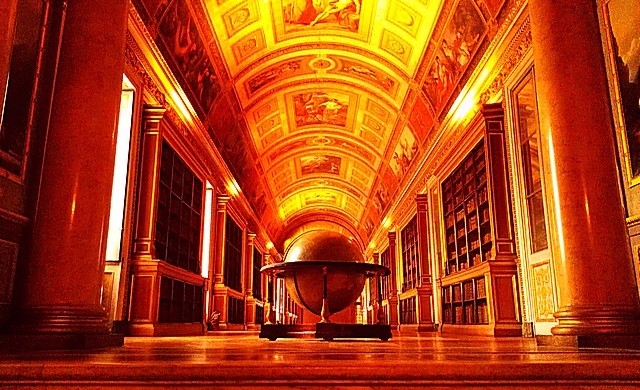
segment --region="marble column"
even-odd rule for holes
[[[390,266],[391,270],[390,279],[390,285],[388,301],[389,319],[389,324],[392,330],[397,330],[399,325],[398,321],[399,317],[398,312],[398,300],[397,277],[397,270],[396,257],[397,247],[396,232],[389,232],[388,235],[389,250]]]
[[[273,297],[274,297],[272,289],[270,287],[271,276],[263,273],[263,290],[265,293],[263,298],[264,304],[264,324],[275,324],[275,309],[273,305],[274,301]],[[268,253],[264,253],[263,264],[267,265],[271,263],[270,257],[272,256]]]
[[[212,301],[211,304],[212,310],[220,312],[220,328],[225,329],[227,325],[227,298],[227,288],[224,284],[224,254],[225,256],[227,207],[230,198],[228,195],[218,194],[216,201],[215,224],[214,258],[213,287],[211,297]]]
[[[417,289],[418,331],[423,332],[434,331],[433,310],[433,289],[429,249],[428,220],[428,204],[429,194],[416,194],[417,212],[417,225],[418,245],[420,272],[420,279]]]
[[[162,151],[162,138],[160,123],[166,110],[163,106],[144,105],[142,116],[142,137],[140,170],[136,216],[136,231],[134,241],[133,252],[135,260],[151,260],[156,258],[154,239],[155,222],[156,216],[161,157]]]
[[[68,2],[46,147],[40,184],[37,208],[34,215],[31,253],[25,263],[25,278],[23,300],[17,304],[19,313],[14,329],[19,333],[71,335],[78,341],[74,346],[82,344],[81,338],[107,338],[109,331],[106,315],[100,303],[106,241],[115,155],[116,129],[123,76],[126,21],[129,2],[125,0],[103,1],[88,0]],[[85,340],[84,346],[101,344]]]
[[[247,330],[255,330],[256,326],[255,322],[256,310],[255,300],[253,296],[253,258],[255,249],[254,242],[256,235],[255,233],[247,233],[247,248],[245,257],[244,278],[245,313],[245,325]]]
[[[558,284],[559,310],[554,315],[559,322],[552,330],[553,335],[575,336],[578,346],[607,345],[625,335],[638,335],[640,331],[640,311],[621,191],[620,177],[616,162],[616,147],[603,52],[595,0],[561,0],[557,1],[531,0],[529,4],[534,51],[536,86],[538,96],[543,166],[546,174],[545,189],[550,211],[551,244]],[[626,346],[638,337],[627,337]]]

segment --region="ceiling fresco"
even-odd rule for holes
[[[179,82],[200,113],[211,136],[267,231],[275,237],[281,232],[324,216],[358,234],[364,243],[385,216],[385,211],[424,150],[440,118],[451,104],[470,64],[482,49],[490,24],[505,3],[500,0],[133,0],[135,5]]]

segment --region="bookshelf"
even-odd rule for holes
[[[417,287],[420,276],[419,273],[419,264],[417,222],[416,216],[414,216],[407,224],[401,232],[402,261],[403,267],[402,292],[408,291]]]
[[[158,258],[168,263],[196,274],[200,273],[200,238],[203,183],[164,140],[162,147],[156,223],[155,228],[155,242],[156,254]]]
[[[522,333],[519,311],[518,283],[511,194],[504,128],[504,112],[500,103],[484,105],[481,111],[482,118],[472,123],[469,132],[483,133],[479,142],[468,148],[466,154],[459,158],[457,165],[441,184],[443,230],[445,242],[443,246],[446,250],[442,263],[441,292],[442,318],[443,324],[452,324],[447,328],[455,331],[498,336],[516,336]]]
[[[443,324],[464,324],[468,325],[485,324],[489,324],[486,286],[484,276],[471,279],[462,282],[458,282],[442,288],[442,292]]]
[[[446,253],[447,259],[444,271],[448,275],[474,266],[486,261],[493,245],[493,238],[489,206],[484,142],[480,141],[442,185],[443,202],[444,206],[445,234],[447,249]]]

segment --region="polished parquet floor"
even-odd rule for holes
[[[625,388],[640,387],[640,352],[602,349],[573,350],[554,347],[538,347],[533,339],[521,338],[500,339],[477,337],[454,337],[436,334],[427,336],[397,335],[387,342],[372,340],[339,340],[330,342],[313,339],[298,340],[285,339],[272,342],[253,336],[215,336],[168,338],[127,338],[123,347],[86,351],[47,351],[0,354],[0,387],[31,387],[86,386],[94,388],[190,387],[263,388],[269,387],[340,388],[406,387],[457,388],[465,387],[482,388]]]

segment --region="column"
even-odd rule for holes
[[[551,211],[551,242],[558,285],[559,309],[554,315],[560,323],[551,330],[554,335],[573,336],[579,346],[623,344],[638,347],[637,337],[616,337],[640,334],[638,297],[616,159],[616,147],[603,52],[598,21],[596,0],[564,0],[556,1],[530,0],[530,9],[540,123],[543,166],[546,172],[545,191]]]
[[[379,299],[379,293],[378,289],[380,276],[377,276],[369,280],[370,282],[369,284],[371,292],[371,303],[373,307],[373,319],[372,323],[377,323],[378,314],[382,309],[382,303]],[[380,256],[379,252],[373,252],[373,264],[380,264]]]
[[[417,223],[418,245],[420,269],[420,280],[417,289],[418,323],[418,332],[427,332],[434,331],[433,310],[433,289],[430,258],[429,252],[428,217],[428,204],[429,194],[416,194],[417,212]]]
[[[390,266],[391,270],[390,279],[390,288],[388,300],[389,314],[389,324],[392,330],[398,330],[398,307],[397,274],[396,254],[397,250],[396,237],[396,232],[389,232],[388,235],[389,248]]]
[[[215,218],[215,242],[213,273],[213,290],[211,296],[212,302],[210,307],[215,311],[220,312],[220,329],[225,329],[227,325],[227,288],[224,284],[224,261],[226,230],[227,206],[230,199],[228,195],[221,194],[217,196]]]
[[[163,106],[145,105],[142,114],[142,139],[139,184],[136,220],[136,231],[133,249],[134,259],[139,260],[151,260],[156,258],[154,239],[154,234],[158,192],[162,146],[162,136],[160,128],[160,123],[166,110]]]
[[[125,0],[103,1],[88,0],[68,3],[48,133],[46,150],[40,182],[38,205],[34,215],[31,250],[25,262],[25,280],[18,308],[19,315],[13,329],[19,333],[40,333],[64,343],[65,336],[71,337],[68,347],[109,345],[123,341],[110,336],[105,313],[100,303],[100,297],[104,265],[104,246],[109,215],[115,153],[116,128],[123,75],[126,20],[129,2]]]
[[[255,322],[256,310],[255,300],[253,296],[253,259],[255,247],[254,242],[256,235],[255,233],[247,233],[247,247],[245,259],[244,285],[245,305],[245,324],[247,330],[255,330],[256,326]]]

